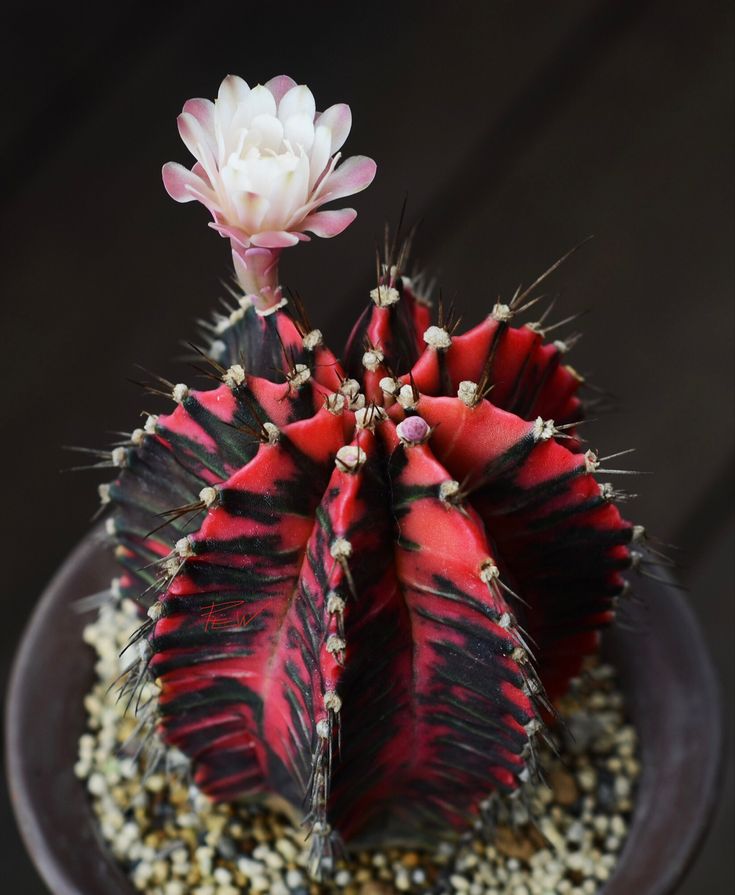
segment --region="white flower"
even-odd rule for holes
[[[318,236],[331,237],[343,231],[357,216],[353,209],[317,211],[325,203],[357,193],[367,187],[375,176],[376,164],[363,155],[346,159],[338,168],[339,152],[351,128],[350,107],[340,103],[316,114],[314,97],[309,89],[283,74],[251,89],[243,79],[230,75],[223,80],[215,103],[205,99],[189,99],[178,119],[180,136],[197,161],[192,170],[172,161],[163,166],[163,181],[170,196],[180,202],[201,201],[213,215],[212,227],[233,241],[233,249],[256,247],[277,250],[297,243],[307,230]]]

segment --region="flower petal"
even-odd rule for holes
[[[373,160],[364,156],[355,156],[347,159],[328,176],[324,180],[318,189],[318,197],[321,204],[360,192],[370,185],[376,174],[377,166]]]
[[[212,184],[206,171],[201,164],[198,162],[196,162],[191,170],[193,174],[200,178],[207,187],[212,188]]]
[[[201,163],[211,180],[216,170],[216,164],[215,159],[208,136],[197,119],[190,112],[182,112],[177,119],[178,129],[182,140],[193,156]]]
[[[317,182],[326,169],[330,159],[331,149],[332,134],[328,127],[316,126],[314,136],[314,141],[309,155],[310,169],[309,189],[313,190]]]
[[[298,213],[300,209],[309,199],[309,161],[306,154],[302,153],[292,161],[296,164],[289,164],[289,169],[287,173],[282,169],[277,187],[271,194],[272,206],[264,222],[271,230],[295,230],[302,219],[302,215]]]
[[[255,117],[262,115],[267,115],[275,117],[277,108],[275,99],[269,89],[262,85],[257,85],[250,92],[248,96],[241,103],[236,116],[238,124],[248,126]]]
[[[278,118],[273,115],[260,114],[254,117],[251,122],[247,137],[246,143],[257,145],[261,152],[265,150],[271,150],[276,153],[281,147],[284,135],[284,127]]]
[[[326,126],[331,132],[331,144],[330,155],[333,155],[336,151],[340,149],[346,140],[352,125],[352,117],[350,108],[347,104],[342,103],[333,105],[316,117],[315,126]]]
[[[228,238],[232,241],[233,246],[238,245],[247,248],[250,244],[250,239],[249,235],[240,230],[236,227],[225,223],[220,223],[217,221],[212,221],[207,225],[214,230],[222,237]]]
[[[285,94],[290,91],[293,87],[297,86],[295,80],[286,75],[279,75],[269,80],[265,85],[273,95],[278,104]]]
[[[196,174],[177,162],[168,162],[162,166],[162,177],[165,189],[171,198],[178,202],[183,203],[197,200],[197,196],[193,195],[192,190],[199,191],[206,188],[205,184]]]
[[[233,196],[233,203],[235,207],[239,224],[246,232],[251,233],[257,232],[261,227],[264,219],[269,210],[271,204],[270,200],[261,195],[250,192],[243,192]]]
[[[312,121],[314,120],[316,108],[313,95],[306,85],[298,85],[289,90],[281,100],[278,107],[278,117],[285,125],[289,117],[293,115],[302,114],[310,115]]]
[[[292,246],[299,242],[299,238],[296,234],[285,231],[266,231],[252,236],[251,240],[251,244],[259,247],[268,248],[280,248]]]
[[[320,211],[310,215],[302,222],[301,226],[304,230],[308,230],[317,236],[325,238],[331,238],[341,233],[355,220],[357,213],[354,209],[346,208],[345,209]]]
[[[309,153],[312,147],[314,140],[314,128],[313,117],[305,113],[300,113],[295,115],[291,115],[286,121],[284,127],[284,138],[289,141],[293,145],[294,149],[298,146],[302,147],[305,153]]]
[[[233,75],[228,75],[222,82],[219,89],[216,104],[219,117],[222,122],[228,122],[233,116],[237,106],[245,100],[250,92],[248,84],[240,77]]]
[[[200,98],[194,98],[185,102],[182,111],[192,115],[199,123],[209,139],[210,146],[214,152],[215,148],[214,127],[214,104],[211,100]]]

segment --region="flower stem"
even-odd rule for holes
[[[252,299],[253,303],[258,310],[265,311],[279,303],[282,298],[282,291],[279,281],[278,265],[281,249],[275,249],[255,247],[245,248],[233,242],[232,254],[237,279],[246,296]]]

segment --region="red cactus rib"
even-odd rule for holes
[[[178,408],[168,417],[154,418],[117,459],[123,470],[109,490],[126,595],[149,593],[142,659],[160,686],[160,730],[194,761],[196,783],[214,799],[274,791],[308,812],[317,865],[338,834],[351,841],[427,841],[440,830],[462,829],[492,791],[513,791],[528,774],[547,689],[552,698],[562,692],[612,615],[633,532],[594,477],[595,461],[568,435],[580,416],[579,377],[561,363],[564,344],[544,345],[540,327],[510,327],[518,302],[496,306],[489,317],[464,336],[454,336],[450,320],[431,326],[427,308],[393,269],[372,293],[372,302],[354,329],[345,355],[349,379],[297,307],[294,317],[285,303],[264,315],[247,306],[220,320],[210,354],[221,385],[207,393],[174,387]]]
[[[529,738],[524,726],[535,719],[535,711],[524,689],[524,653],[513,633],[507,604],[488,576],[495,567],[482,526],[470,508],[451,501],[444,489],[452,480],[426,444],[400,446],[391,422],[381,430],[391,456],[390,479],[396,523],[395,564],[388,563],[378,588],[361,595],[351,612],[361,621],[348,625],[348,663],[351,674],[344,697],[343,756],[336,774],[333,811],[340,830],[349,837],[364,829],[388,829],[404,840],[435,833],[450,824],[461,829],[479,806],[467,793],[486,792],[490,786],[512,791],[525,764],[522,754]],[[364,688],[363,681],[375,678],[375,690]],[[382,699],[376,699],[379,681],[386,692]],[[385,552],[385,542],[375,545],[374,550]]]

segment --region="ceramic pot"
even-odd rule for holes
[[[606,657],[617,667],[631,716],[639,731],[643,770],[629,836],[614,873],[599,895],[671,895],[681,881],[703,838],[718,797],[722,747],[722,720],[717,682],[699,626],[682,593],[671,585],[642,579],[636,586],[638,598],[626,607],[625,622],[605,634]],[[109,854],[99,832],[83,783],[73,775],[78,740],[86,725],[83,698],[94,682],[93,652],[81,643],[82,629],[91,617],[71,610],[72,601],[105,588],[115,571],[110,553],[101,547],[99,535],[91,534],[72,552],[42,596],[20,644],[10,681],[6,717],[7,774],[13,806],[24,841],[39,872],[54,895],[135,895],[135,889]]]

